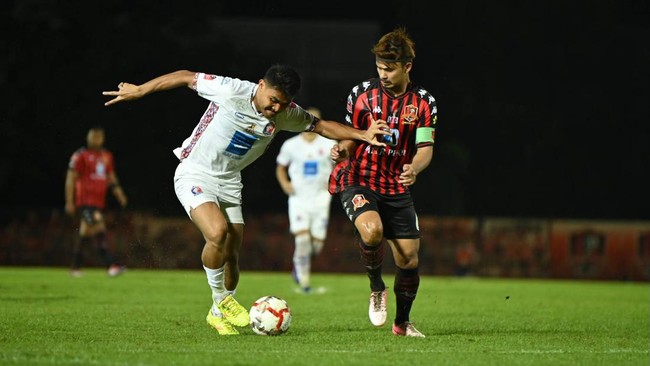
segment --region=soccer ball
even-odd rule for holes
[[[291,311],[286,301],[276,296],[265,296],[260,298],[253,303],[249,312],[250,322],[251,328],[256,334],[273,336],[283,334],[289,329],[292,318]]]

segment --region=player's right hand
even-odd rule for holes
[[[370,136],[366,135],[368,138],[367,142],[375,146],[386,146],[386,144],[379,141],[383,141],[383,135],[392,135],[385,120],[374,120],[371,114],[369,116],[371,124],[367,130],[366,129],[366,134],[370,134]]]
[[[139,86],[128,83],[122,82],[118,84],[118,91],[103,91],[102,94],[109,96],[116,96],[103,105],[108,106],[122,101],[126,101],[138,99],[144,95]]]

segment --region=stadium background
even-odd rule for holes
[[[546,276],[631,279],[648,279],[650,196],[647,192],[650,149],[647,116],[650,13],[647,2],[517,1],[402,1],[389,9],[337,1],[315,4],[286,1],[246,2],[194,2],[114,1],[109,4],[30,0],[7,3],[1,17],[3,66],[0,70],[2,104],[0,186],[2,194],[0,260],[1,265],[65,265],[70,225],[61,217],[66,163],[72,151],[82,145],[89,126],[102,123],[107,129],[107,145],[116,155],[118,173],[131,202],[127,212],[112,211],[114,243],[132,266],[195,268],[200,240],[175,199],[171,179],[176,163],[171,152],[190,132],[207,104],[187,90],[158,94],[134,103],[106,108],[100,91],[114,89],[119,81],[142,82],[162,73],[185,68],[257,80],[272,62],[291,62],[303,74],[304,86],[297,102],[322,108],[325,118],[342,119],[345,98],[351,86],[375,73],[369,49],[381,34],[404,24],[417,42],[417,56],[412,78],[437,97],[440,114],[435,158],[430,168],[419,177],[414,193],[424,229],[423,255],[430,257],[430,273],[453,273],[457,246],[469,240],[477,253],[474,272],[485,275]],[[248,222],[247,243],[255,250],[275,253],[277,259],[243,266],[286,269],[291,244],[284,219],[286,200],[274,178],[274,159],[284,134],[273,143],[266,154],[244,172],[244,207]],[[535,264],[512,264],[504,247],[487,253],[495,222],[501,222],[499,232],[509,233],[511,246],[526,254],[523,232],[537,238]],[[340,269],[352,245],[346,231],[334,231],[327,242],[333,252],[321,269]],[[332,228],[349,228],[334,203]],[[589,266],[569,259],[574,256],[596,257]],[[463,240],[455,239],[451,227],[465,227]],[[156,231],[149,235],[137,230]]]

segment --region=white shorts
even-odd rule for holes
[[[182,163],[178,165],[174,179],[174,186],[177,197],[191,220],[190,210],[206,202],[214,202],[219,206],[225,218],[228,223],[244,224],[241,203],[224,200],[223,197],[232,197],[242,190],[236,187],[230,186],[230,187],[219,184],[215,178],[207,177],[203,177],[198,174],[187,174],[181,167]]]
[[[330,211],[331,194],[327,193],[326,195],[321,195],[316,197],[302,198],[295,196],[290,196],[288,202],[288,212],[290,227],[290,231],[294,234],[301,231],[309,231],[312,237],[321,240],[326,240]]]

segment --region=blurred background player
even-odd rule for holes
[[[347,101],[346,123],[356,128],[361,128],[375,121],[385,120],[391,132],[390,136],[385,136],[386,147],[376,147],[350,141],[342,141],[332,149],[332,159],[340,162],[332,171],[330,190],[332,194],[339,193],[342,206],[355,227],[361,259],[370,280],[369,319],[374,326],[383,326],[387,316],[387,289],[382,278],[382,268],[384,256],[383,238],[390,244],[396,269],[393,291],[396,297],[396,312],[392,328],[393,334],[401,336],[424,337],[410,322],[410,312],[418,291],[420,280],[418,269],[419,263],[420,234],[418,220],[409,187],[415,183],[417,175],[427,168],[433,156],[434,134],[437,115],[436,101],[425,89],[411,83],[410,74],[415,56],[415,44],[404,28],[399,27],[380,38],[371,50],[374,55],[378,77],[366,80],[352,88]]]
[[[83,250],[93,243],[96,247],[102,262],[107,267],[109,276],[117,276],[125,270],[124,266],[114,262],[112,257],[109,253],[103,211],[105,207],[106,195],[107,190],[111,190],[121,207],[127,206],[127,198],[119,183],[114,167],[114,162],[112,153],[103,147],[105,139],[105,132],[103,128],[98,126],[90,129],[87,134],[87,145],[76,150],[72,155],[69,161],[65,184],[65,212],[73,217],[76,212],[80,216],[79,237],[74,241],[71,275],[77,277],[82,275],[81,268],[83,261]]]
[[[331,196],[328,190],[328,179],[334,164],[330,156],[330,150],[337,141],[329,139],[312,132],[303,132],[284,141],[276,160],[276,177],[282,189],[288,196],[288,211],[290,230],[294,237],[293,270],[293,277],[303,293],[311,292],[310,276],[312,259],[321,253],[326,238],[330,211]],[[315,116],[321,118],[320,110],[314,107],[306,109]]]

